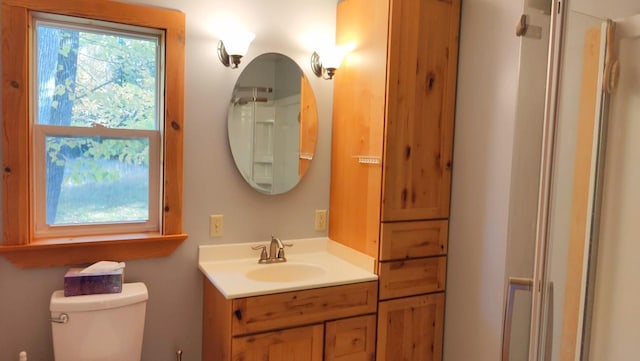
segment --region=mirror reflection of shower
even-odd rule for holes
[[[278,194],[286,192],[295,187],[306,172],[313,157],[317,135],[317,111],[312,91],[308,81],[296,63],[284,55],[271,53],[259,56],[246,67],[238,80],[234,89],[228,112],[228,130],[231,149],[237,168],[247,182],[257,191],[267,194]]]

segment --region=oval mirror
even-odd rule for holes
[[[287,192],[297,185],[306,172],[314,155],[317,136],[318,118],[315,98],[309,82],[300,68],[293,60],[284,55],[276,53],[267,53],[257,57],[245,67],[235,85],[228,111],[228,132],[230,148],[237,168],[247,182],[257,191],[267,194],[279,194]]]

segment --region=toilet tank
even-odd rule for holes
[[[56,361],[140,361],[141,354],[145,315],[148,292],[144,283],[128,283],[123,285],[122,292],[117,294],[106,294],[65,297],[62,290],[55,291],[52,295],[50,305],[54,355]]]

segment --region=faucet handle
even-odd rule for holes
[[[286,261],[284,249],[286,247],[293,247],[293,244],[282,243],[281,241],[282,247],[283,248],[279,248],[278,251],[277,258],[282,259]]]
[[[254,250],[260,250],[261,248],[261,252],[260,257],[258,262],[265,262],[268,258],[266,247],[265,245],[257,245],[259,246],[254,246],[250,248]]]

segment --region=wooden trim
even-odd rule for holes
[[[182,202],[183,186],[183,148],[184,126],[184,66],[185,58],[184,53],[185,41],[184,14],[175,12],[175,16],[166,31],[166,47],[165,88],[167,96],[165,102],[164,149],[164,193],[163,234],[175,234],[182,233],[182,220],[183,206]]]
[[[29,155],[31,145],[28,126],[28,92],[29,88],[28,69],[28,35],[29,19],[27,9],[12,7],[3,2],[2,12],[2,114],[4,138],[3,145],[3,241],[5,245],[27,244],[31,237],[29,190]]]
[[[164,256],[171,253],[187,236],[182,233],[182,225],[184,94],[184,77],[185,15],[178,11],[106,0],[81,1],[77,0],[2,0],[2,95],[3,99],[2,118],[4,131],[3,152],[3,244],[0,248],[0,253],[20,267],[55,266],[88,262],[99,259],[129,259]],[[31,147],[29,111],[29,31],[31,11],[73,16],[165,30],[165,77],[164,81],[165,109],[162,179],[164,183],[163,194],[163,235],[125,241],[126,236],[110,236],[103,242],[94,242],[105,237],[93,237],[91,243],[82,238],[57,245],[48,240],[45,248],[42,242],[33,240],[31,219],[30,164]]]
[[[591,202],[590,183],[592,178],[593,136],[597,111],[596,104],[599,91],[598,80],[600,57],[601,29],[596,28],[586,31],[583,53],[582,78],[578,117],[574,171],[570,234],[568,249],[567,267],[561,338],[560,347],[560,361],[574,361],[579,329],[580,312],[582,302],[583,268],[585,246],[587,234],[589,202]]]
[[[451,0],[450,19],[448,35],[447,56],[447,67],[446,80],[443,91],[443,119],[450,119],[451,123],[450,126],[446,126],[446,121],[441,122],[441,135],[442,143],[440,163],[441,168],[446,170],[442,182],[443,189],[441,191],[445,195],[442,199],[442,209],[446,211],[446,216],[448,219],[450,212],[451,191],[453,160],[453,145],[454,137],[457,85],[457,76],[459,56],[459,38],[461,14],[461,0]]]
[[[77,238],[70,240],[55,239],[24,245],[10,245],[0,246],[0,254],[20,268],[51,267],[85,264],[107,259],[119,261],[137,259],[162,257],[170,255],[188,236],[183,234],[166,236],[158,235],[123,235],[111,236],[116,240],[104,240],[108,237],[97,237],[92,240],[85,238]]]
[[[79,0],[3,0],[3,3],[11,7],[24,8],[33,11],[44,12],[120,23],[160,29],[171,29],[184,28],[184,14],[179,11],[146,5],[139,5],[128,3],[109,0],[93,0],[89,1]]]

